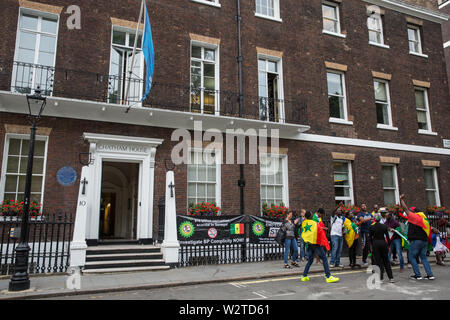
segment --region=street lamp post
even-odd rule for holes
[[[16,249],[14,272],[9,284],[9,291],[19,291],[28,290],[30,287],[30,282],[28,272],[28,259],[30,248],[28,244],[29,224],[29,213],[31,189],[32,175],[34,155],[34,149],[36,129],[36,124],[40,117],[46,105],[46,97],[42,96],[39,87],[38,87],[33,95],[27,95],[27,99],[29,115],[29,120],[32,126],[30,129],[30,137],[28,158],[25,188],[20,237],[20,241]]]

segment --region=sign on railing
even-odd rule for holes
[[[275,239],[277,233],[281,226],[283,222],[281,221],[263,217],[249,216],[250,222],[250,231],[249,238],[251,243],[260,244],[276,244]]]
[[[245,243],[245,216],[222,216],[203,218],[199,217],[183,216],[177,215],[178,238],[180,245],[198,245],[231,244]]]

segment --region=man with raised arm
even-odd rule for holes
[[[410,275],[410,279],[417,280],[422,280],[421,274],[417,259],[420,258],[427,274],[426,279],[431,280],[435,279],[426,255],[428,244],[428,240],[431,230],[431,228],[427,218],[423,212],[416,208],[415,208],[414,212],[410,211],[404,200],[404,193],[400,197],[401,204],[404,210],[409,224],[407,237],[410,244],[409,259],[415,275]]]

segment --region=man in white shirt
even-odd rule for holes
[[[330,261],[330,266],[333,267],[333,266],[338,267],[344,267],[340,262],[341,252],[342,254],[343,238],[344,222],[345,218],[343,217],[341,209],[338,207],[333,214],[331,218],[331,230],[330,232],[332,245],[332,249]]]
[[[380,211],[381,219],[379,223],[384,224],[385,224],[385,223],[387,219],[386,220],[386,215],[388,212],[387,208],[383,208],[385,207],[381,208],[380,207],[379,213]]]

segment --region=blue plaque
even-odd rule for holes
[[[65,166],[58,170],[57,175],[57,181],[63,186],[70,186],[74,184],[76,182],[77,178],[77,174],[75,170],[71,167],[69,166]]]

